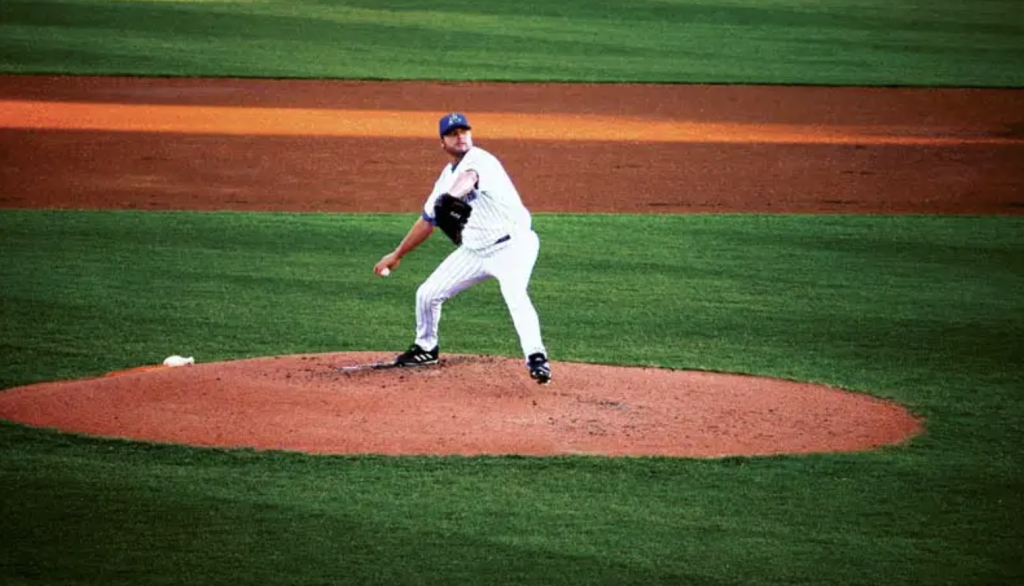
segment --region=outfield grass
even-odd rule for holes
[[[936,0],[924,3],[905,0],[858,0],[811,2],[804,0],[561,0],[529,0],[517,2],[450,0],[264,0],[260,1],[144,0],[5,0],[0,3],[0,72],[45,73],[384,79],[595,81],[866,85],[1024,86],[1024,14],[1017,0]]]
[[[710,460],[559,458],[419,458],[329,457],[203,449],[96,440],[0,423],[0,582],[7,584],[423,584],[793,584],[1009,584],[1021,579],[1024,416],[1024,319],[1024,220],[1016,218],[777,216],[540,216],[536,220],[543,245],[532,289],[553,359],[737,371],[818,381],[898,400],[927,419],[928,433],[905,446],[858,454]],[[450,246],[434,238],[386,281],[372,277],[371,264],[400,238],[412,218],[400,215],[81,212],[38,212],[0,211],[0,340],[3,344],[0,386],[99,374],[183,353],[205,361],[297,352],[401,349],[412,337],[412,292]],[[452,351],[516,355],[516,340],[495,285],[489,282],[447,304],[442,342]]]

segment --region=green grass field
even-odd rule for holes
[[[1024,220],[1011,218],[780,216],[541,216],[536,220],[544,245],[532,289],[555,359],[724,370],[819,381],[902,401],[927,420],[928,433],[906,446],[859,454],[715,460],[325,457],[164,447],[83,438],[0,424],[1,575],[7,583],[113,584],[332,583],[559,584],[588,583],[833,584],[1010,583],[1021,575],[1024,416],[1022,350],[1024,335]],[[387,281],[373,277],[369,267],[401,235],[411,218],[402,216],[0,211],[2,386],[105,372],[157,361],[173,350],[205,361],[297,352],[402,348],[411,336],[412,292],[449,247],[435,238]],[[450,351],[516,355],[515,336],[492,282],[463,294],[448,304],[442,336]],[[616,255],[593,254],[617,239]]]
[[[827,0],[626,0],[531,0],[516,2],[449,0],[256,0],[241,2],[198,0],[5,0],[0,3],[0,71],[150,75],[292,77],[331,77],[384,79],[597,81],[868,85],[1024,86],[1024,13],[1017,0]]]
[[[542,250],[531,291],[554,359],[745,372],[825,383],[902,402],[926,420],[927,432],[910,443],[867,453],[707,460],[489,457],[330,457],[189,448],[87,438],[0,422],[0,585],[259,584],[824,584],[854,585],[1019,584],[1024,572],[1024,221],[1017,217],[666,215],[538,215]],[[1024,18],[1016,0],[910,2],[773,0],[477,2],[433,1],[161,1],[1,0],[0,72],[157,75],[901,85],[1024,86]],[[401,349],[411,340],[414,289],[449,248],[436,237],[387,280],[374,279],[369,267],[402,236],[413,216],[373,215],[29,211],[0,209],[0,388],[134,367],[180,352],[207,361],[303,352]],[[473,289],[446,304],[443,338],[446,351],[515,356],[517,341],[493,282]]]

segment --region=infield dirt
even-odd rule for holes
[[[1024,214],[1024,92],[1013,90],[907,89],[646,85],[594,85],[288,81],[6,76],[0,80],[0,207],[310,211],[335,212],[413,212],[419,208],[443,161],[436,132],[436,119],[447,110],[463,110],[470,116],[477,144],[499,155],[533,212],[727,212]]]

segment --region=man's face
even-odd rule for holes
[[[471,149],[473,145],[471,130],[462,128],[455,128],[442,137],[443,150],[452,155],[459,156],[463,155]]]

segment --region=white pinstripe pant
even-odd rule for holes
[[[438,332],[443,303],[448,299],[476,284],[492,277],[499,281],[500,289],[519,337],[524,357],[540,351],[547,354],[542,342],[538,315],[528,295],[528,286],[539,251],[539,238],[534,231],[513,234],[511,240],[480,251],[472,251],[460,246],[444,260],[418,289],[416,297],[417,344],[428,351],[438,345]]]

